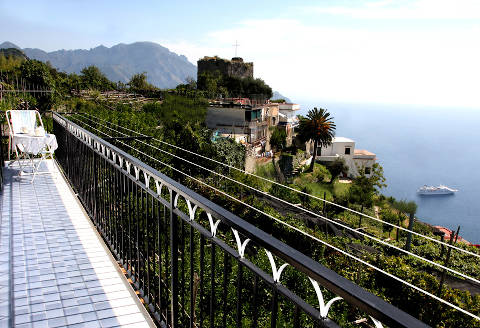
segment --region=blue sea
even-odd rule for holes
[[[397,198],[416,201],[418,208],[416,217],[427,223],[444,226],[452,230],[461,225],[460,236],[473,243],[480,243],[480,109],[432,108],[427,107],[354,104],[345,104],[330,102],[299,102],[301,106],[300,114],[304,114],[314,106],[328,109],[334,117],[337,127],[336,135],[355,139],[357,149],[366,149],[376,154],[379,162],[383,167],[388,186],[382,190],[383,194]],[[455,195],[439,196],[418,196],[415,191],[424,184],[435,185],[443,184],[459,190]]]

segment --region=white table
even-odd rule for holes
[[[18,161],[21,170],[19,175],[33,175],[32,183],[36,174],[49,173],[51,172],[39,172],[40,163],[49,156],[53,160],[53,153],[58,147],[57,141],[55,135],[51,134],[45,134],[45,136],[36,136],[19,133],[12,136],[12,147],[15,151],[17,155],[16,161]],[[26,165],[21,163],[21,158],[31,162],[32,173],[23,172]],[[33,156],[42,154],[37,164],[35,165]],[[17,152],[20,151],[20,154]]]
[[[14,148],[18,145],[21,150],[26,153],[34,155],[38,154],[47,147],[52,151],[56,150],[58,147],[57,141],[55,135],[51,134],[47,134],[39,137],[26,134],[14,134],[12,138],[12,148]]]

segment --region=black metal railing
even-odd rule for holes
[[[168,177],[104,140],[75,124],[62,115],[54,113],[53,127],[59,147],[56,151],[56,159],[94,223],[115,256],[131,278],[157,323],[171,327],[285,326],[304,327],[337,327],[336,323],[328,318],[329,306],[351,308],[391,327],[427,327],[423,323],[353,283],[228,211]],[[326,296],[346,301],[327,303]]]

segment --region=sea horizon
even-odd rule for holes
[[[477,221],[480,215],[480,203],[476,199],[479,195],[480,178],[473,174],[480,161],[480,153],[475,141],[480,140],[480,132],[475,123],[480,121],[480,111],[470,108],[455,108],[426,106],[348,103],[321,101],[300,101],[301,109],[299,114],[305,115],[312,107],[327,108],[332,115],[337,126],[336,135],[353,139],[356,143],[356,149],[366,149],[376,154],[378,163],[383,166],[387,187],[379,191],[386,196],[392,196],[399,200],[415,201],[418,206],[416,218],[428,224],[442,226],[455,231],[460,225],[460,236],[474,244],[480,244],[480,229]],[[441,184],[460,190],[453,195],[439,196],[421,196],[416,193],[417,189],[424,185],[437,186]]]

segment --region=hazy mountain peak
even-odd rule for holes
[[[292,101],[288,98],[284,96],[277,91],[274,91],[271,99],[272,100],[284,99],[287,103],[291,103]]]
[[[18,46],[8,41],[6,41],[0,44],[0,48],[4,49],[9,48],[13,48],[21,50],[22,49]]]
[[[147,78],[148,82],[161,88],[171,88],[181,83],[184,83],[187,77],[196,77],[196,66],[189,62],[186,57],[175,53],[157,43],[144,41],[127,44],[122,43],[109,47],[102,45],[87,50],[83,49],[69,50],[59,50],[50,52],[46,52],[40,49],[30,48],[23,49],[24,53],[30,58],[39,60],[44,62],[49,61],[51,65],[62,71],[69,73],[79,73],[85,67],[92,65],[96,66],[112,81],[128,82],[133,75],[138,73],[147,72]],[[1,48],[19,47],[9,42],[5,42],[0,45]]]

